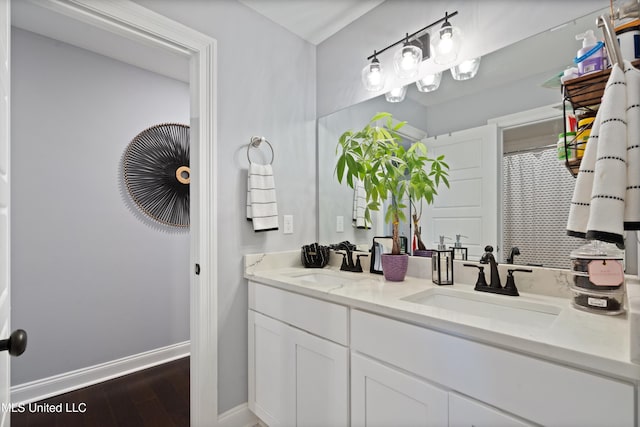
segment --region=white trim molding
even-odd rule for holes
[[[189,341],[180,343],[92,366],[11,387],[11,402],[15,404],[27,404],[82,388],[145,369],[185,357],[190,355],[190,346]]]
[[[486,122],[489,124],[494,124],[499,128],[503,128],[503,129],[523,126],[555,119],[562,117],[562,104],[554,104],[515,113],[491,119]]]
[[[218,181],[216,165],[217,155],[217,107],[216,102],[217,86],[217,43],[215,39],[128,0],[30,0],[32,4],[42,7],[135,41],[183,55],[190,60],[191,133],[191,228],[190,327],[191,358],[190,389],[190,422],[192,426],[218,426],[218,396],[217,371],[218,367],[217,268],[217,187]]]
[[[244,403],[235,407],[220,415],[218,422],[218,427],[252,427],[260,425],[260,420],[249,410],[248,403]]]

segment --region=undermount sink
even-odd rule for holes
[[[327,271],[312,271],[310,272],[298,273],[290,277],[298,279],[306,284],[316,287],[327,288],[333,288],[342,286],[346,282],[360,281],[363,278],[356,277],[348,273],[342,273]]]
[[[465,292],[452,289],[430,289],[404,298],[402,300],[426,306],[430,306],[452,311],[505,322],[541,328],[549,327],[561,312],[561,308],[557,306],[526,300],[521,297],[515,297]]]

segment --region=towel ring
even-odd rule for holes
[[[271,151],[271,160],[268,164],[272,164],[274,159],[274,151],[272,146],[266,138],[259,136],[252,136],[251,139],[247,149],[247,158],[250,164],[252,163],[251,159],[250,158],[250,149],[253,148],[258,148],[262,142],[265,142],[269,147]]]

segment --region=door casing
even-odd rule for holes
[[[217,367],[218,352],[217,345],[217,196],[217,172],[215,160],[217,156],[216,126],[217,100],[216,40],[130,1],[107,2],[96,0],[27,0],[39,6],[111,32],[137,42],[169,50],[189,59],[190,69],[191,157],[190,234],[191,238],[190,257],[192,268],[190,278],[190,345],[191,349],[190,390],[190,408],[191,426],[218,426]]]

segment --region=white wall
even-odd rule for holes
[[[320,117],[378,95],[364,89],[360,80],[360,71],[368,63],[366,59],[375,49],[379,50],[402,38],[406,32],[413,32],[443,17],[445,12],[460,11],[450,22],[463,30],[466,39],[459,59],[482,56],[518,41],[566,22],[571,19],[605,7],[607,3],[600,0],[567,1],[543,0],[533,1],[486,0],[478,1],[459,0],[451,1],[443,0],[418,2],[414,0],[388,0],[319,45],[317,49],[317,92],[318,96],[317,110]],[[379,57],[383,65],[392,70],[390,60],[393,54],[392,49]],[[422,63],[422,71],[437,69],[432,60]],[[383,93],[392,87],[409,81],[398,80],[394,82],[388,81]]]
[[[12,324],[29,332],[29,349],[12,363],[12,384],[16,385],[189,340],[189,235],[162,232],[142,222],[129,211],[120,192],[119,169],[122,154],[133,137],[149,126],[167,122],[189,123],[189,85],[20,29],[12,28]]]
[[[316,78],[315,47],[289,32],[235,0],[202,1],[136,0],[140,4],[216,39],[218,43],[217,107],[218,160],[215,165],[221,184],[218,189],[219,213],[219,228],[218,281],[219,285],[218,396],[220,414],[247,401],[247,282],[243,277],[243,254],[294,249],[315,241],[317,216],[315,172],[315,108]],[[245,217],[247,160],[245,155],[251,135],[264,135],[275,149],[274,171],[280,217],[280,231],[255,233]],[[282,234],[282,214],[292,214],[294,218],[294,234]]]

